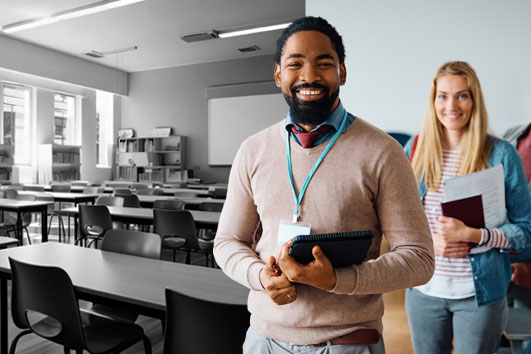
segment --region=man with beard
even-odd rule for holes
[[[240,147],[231,170],[228,192],[216,236],[214,252],[218,264],[230,277],[251,289],[248,304],[252,322],[242,349],[246,353],[384,353],[381,318],[383,314],[382,293],[426,283],[434,271],[433,247],[429,229],[409,163],[400,145],[385,133],[347,112],[339,99],[339,89],[346,81],[345,53],[341,35],[323,18],[306,17],[295,21],[283,32],[277,43],[274,76],[289,105],[289,113],[286,119],[248,138]],[[288,254],[293,235],[345,232],[370,229],[375,236],[364,263],[335,269],[317,245],[312,250],[314,260],[307,264],[298,263]],[[391,251],[379,257],[382,234],[387,240]]]

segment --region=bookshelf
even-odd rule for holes
[[[81,180],[80,172],[81,162],[81,147],[78,146],[51,144],[40,144],[39,149],[38,174],[38,184],[48,184],[52,182],[57,182],[77,180]]]
[[[183,172],[186,168],[184,158],[185,138],[182,136],[173,136],[160,137],[118,138],[117,146],[116,167],[116,179],[121,180],[135,182],[154,182],[169,183],[177,181],[177,176],[181,176]]]
[[[13,156],[14,150],[13,145],[0,145],[0,184],[7,184],[12,182],[13,170],[14,160]]]

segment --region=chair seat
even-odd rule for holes
[[[118,308],[108,306],[99,304],[95,304],[91,307],[91,311],[95,312],[102,315],[110,317],[114,319],[130,322],[135,322],[138,317],[137,313],[132,312]]]
[[[133,323],[119,322],[113,320],[86,310],[80,311],[87,347],[91,353],[102,353],[114,350],[114,348],[125,348],[137,342],[143,337],[143,329],[139,326]]]
[[[176,237],[165,237],[163,241],[163,248],[170,248],[175,249],[183,247],[186,243],[186,241],[184,238]]]
[[[198,239],[199,246],[199,250],[204,251],[210,250],[213,249],[214,243],[214,241],[212,240]]]

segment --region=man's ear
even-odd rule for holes
[[[347,73],[346,71],[346,67],[344,63],[343,62],[340,66],[340,85],[344,85],[346,82]]]
[[[274,70],[274,77],[277,88],[281,86],[280,79],[280,65],[278,64],[276,64]]]

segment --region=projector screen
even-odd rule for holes
[[[229,166],[231,165],[241,143],[248,137],[285,118],[289,109],[281,93],[275,93],[271,94],[263,94],[247,96],[212,98],[208,99],[208,163],[212,166]]]

